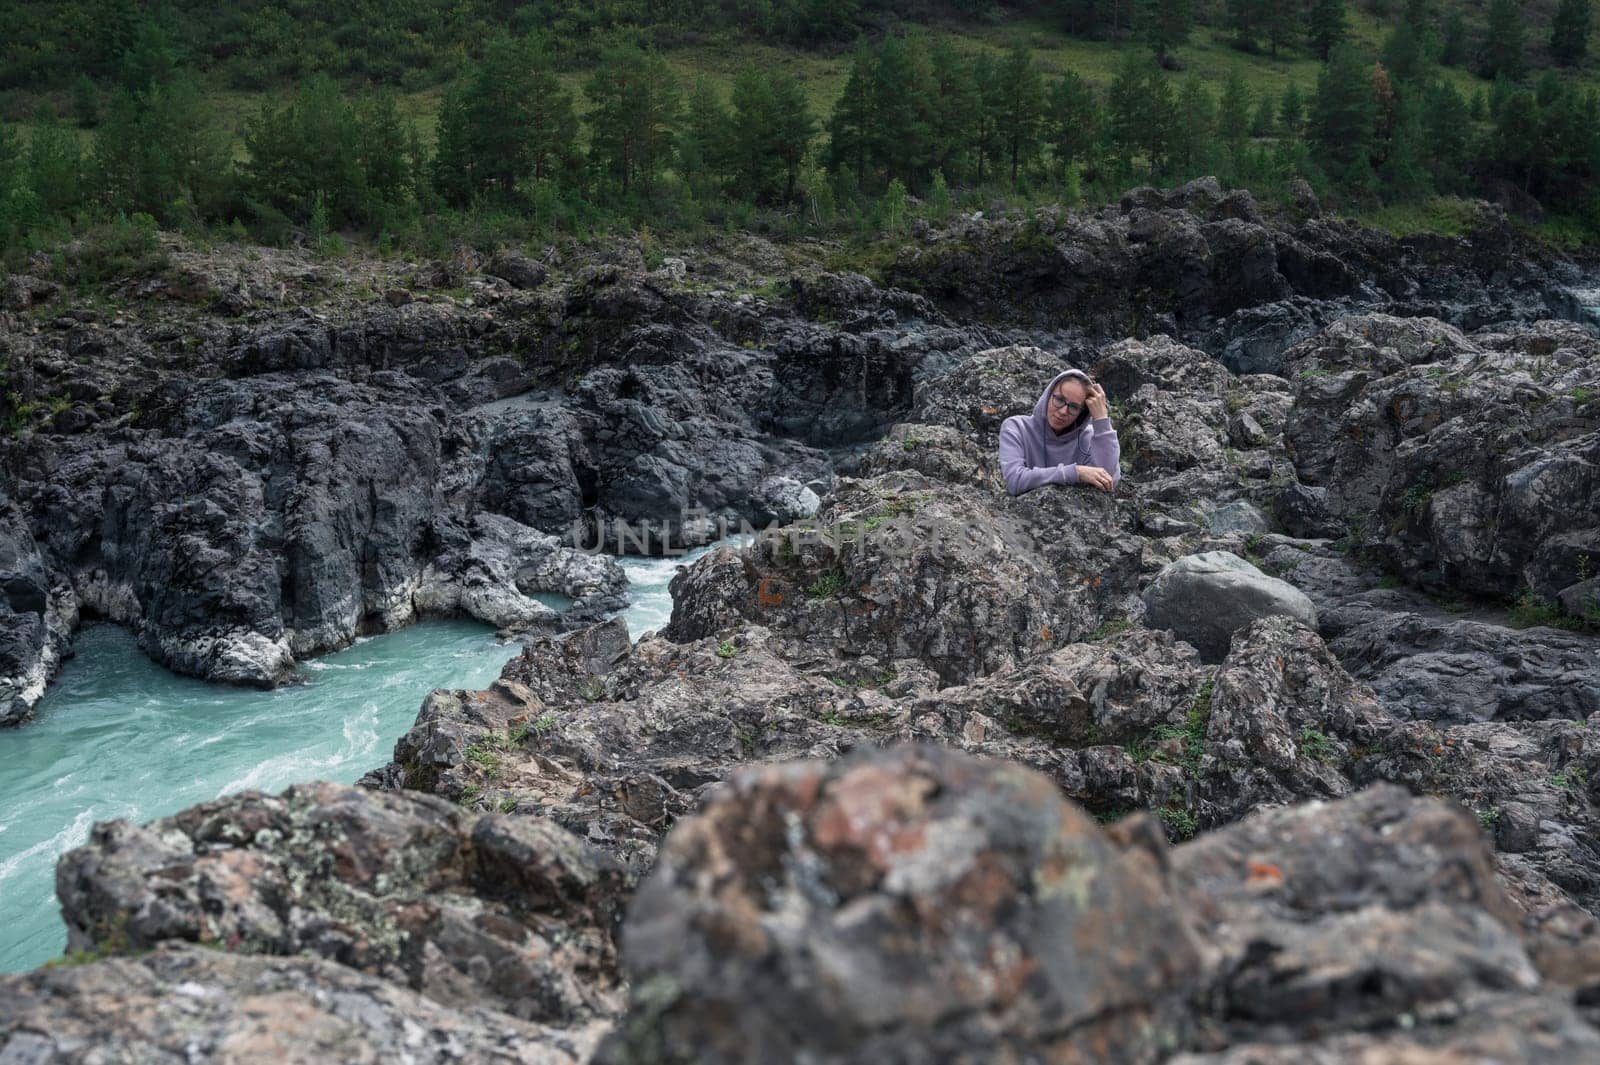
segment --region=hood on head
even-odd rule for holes
[[[1042,432],[1050,432],[1047,416],[1049,397],[1062,380],[1069,378],[1075,378],[1081,381],[1087,390],[1093,382],[1088,374],[1075,368],[1068,368],[1054,377],[1041,394],[1034,408],[1032,418],[1039,425]],[[1061,435],[1069,433],[1081,427],[1089,416],[1087,406],[1077,414],[1076,418]]]

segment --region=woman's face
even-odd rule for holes
[[[1071,425],[1077,418],[1084,406],[1087,394],[1086,388],[1082,381],[1076,378],[1068,378],[1058,383],[1048,404],[1047,420],[1052,430],[1059,432]]]

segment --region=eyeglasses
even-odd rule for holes
[[[1071,401],[1059,394],[1051,394],[1050,399],[1051,403],[1056,407],[1071,413],[1076,413],[1084,409],[1084,404]]]

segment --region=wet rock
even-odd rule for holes
[[[600,1061],[1025,1061],[1029,1060],[1154,1061],[1182,1027],[1181,988],[1199,961],[1166,896],[1159,856],[1139,846],[1121,850],[1042,776],[932,747],[904,747],[834,763],[802,762],[740,773],[696,817],[679,825],[630,910],[624,946],[634,1007],[599,1055]]]
[[[1236,631],[1261,617],[1284,614],[1315,628],[1316,609],[1306,595],[1284,581],[1267,576],[1247,561],[1227,552],[1212,551],[1179,559],[1166,567],[1144,593],[1145,623],[1151,627],[1171,629],[1178,637],[1194,645],[1207,661],[1221,661]]]
[[[379,794],[334,784],[294,786],[276,798],[253,791],[203,804],[140,828],[119,820],[95,825],[88,844],[63,856],[57,871],[57,887],[72,949],[139,950],[173,938],[248,953],[311,953],[406,986],[450,1008],[485,1005],[527,1019],[573,1024],[615,1012],[618,992],[612,933],[620,916],[622,879],[616,866],[555,825],[531,818],[469,815],[438,798],[411,794]]]
[[[369,1063],[404,1061],[433,1065],[463,1061],[531,1065],[576,1065],[585,1060],[601,1034],[598,1024],[559,1032],[472,1002],[449,1007],[390,982],[317,957],[280,958],[239,955],[171,943],[137,957],[111,959],[0,978],[0,1060],[38,1065],[66,1065],[70,1062],[179,1062],[203,1056],[218,1060],[309,1065],[330,1061]]]
[[[21,724],[31,717],[33,708],[67,656],[70,634],[78,621],[77,599],[67,581],[49,572],[20,510],[0,493],[0,726]]]

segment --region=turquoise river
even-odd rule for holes
[[[178,676],[148,661],[125,630],[105,623],[85,626],[74,640],[74,655],[38,706],[35,721],[0,733],[0,972],[27,970],[63,953],[66,936],[54,894],[54,867],[62,853],[83,843],[93,822],[121,818],[142,822],[245,788],[276,792],[292,783],[317,779],[351,782],[389,760],[395,740],[410,727],[427,692],[435,688],[485,688],[519,648],[496,641],[489,627],[466,621],[435,621],[359,641],[352,647],[302,664],[300,682],[269,691],[229,688]],[[631,604],[624,613],[633,636],[662,627],[671,613],[667,582],[685,558],[621,560],[630,577]]]

